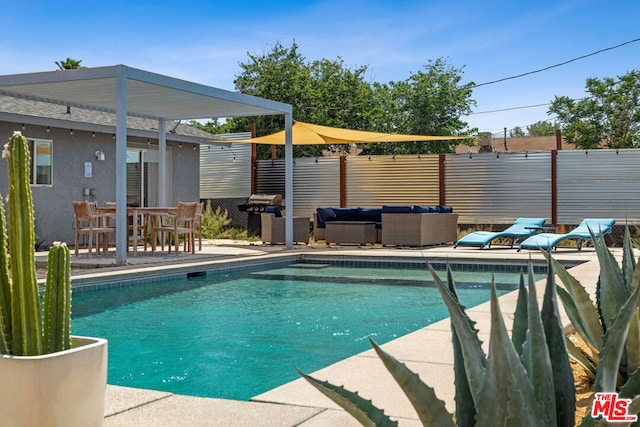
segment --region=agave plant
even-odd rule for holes
[[[539,312],[531,265],[528,276],[528,292],[521,275],[513,336],[509,337],[500,309],[494,280],[491,285],[491,327],[488,357],[484,353],[474,324],[465,312],[464,307],[459,303],[451,270],[447,268],[448,286],[445,286],[434,270],[428,266],[450,314],[453,336],[456,415],[448,412],[443,401],[437,398],[433,389],[403,364],[382,350],[375,342],[371,341],[376,352],[411,402],[424,426],[505,426],[509,425],[528,426],[575,426],[575,389],[556,301],[554,265],[549,262],[549,270],[542,308]],[[355,393],[301,373],[304,378],[365,425],[398,425],[381,410]]]
[[[30,185],[30,157],[27,140],[17,131],[5,146],[2,157],[8,159],[9,190],[8,205],[8,237],[4,208],[4,203],[0,203],[0,353],[24,356],[39,355],[64,350],[70,348],[71,296],[70,267],[70,251],[64,243],[55,243],[49,251],[48,266],[44,299],[44,310],[41,305],[35,265],[35,248],[34,217],[32,195]]]
[[[577,333],[587,345],[587,350],[583,351],[567,339],[567,346],[571,357],[583,367],[588,376],[594,379],[594,392],[619,392],[621,398],[633,399],[640,394],[640,374],[638,370],[640,366],[640,323],[638,317],[638,298],[640,278],[640,269],[635,262],[629,229],[627,225],[624,236],[622,252],[622,265],[620,266],[611,251],[606,246],[602,237],[592,237],[600,266],[600,272],[596,288],[596,300],[595,305],[586,289],[556,260],[544,253],[553,264],[564,287],[557,286],[557,293]],[[595,421],[590,417],[586,417],[582,425],[591,425]]]

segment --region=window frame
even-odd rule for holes
[[[30,185],[41,187],[53,187],[53,140],[38,138],[30,138],[26,137],[29,146],[30,154],[30,169],[31,167]],[[49,164],[44,166],[49,166],[49,171],[48,175],[49,181],[48,183],[38,183],[38,162],[37,147],[41,144],[48,144],[49,148]]]

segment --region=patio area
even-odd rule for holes
[[[108,385],[104,426],[154,425],[159,426],[211,425],[238,426],[325,426],[329,425],[356,426],[360,424],[300,378],[252,398],[249,402],[186,396],[163,392]],[[490,260],[515,260],[542,259],[542,255],[534,251],[518,252],[514,249],[495,247],[489,250],[443,246],[414,249],[348,246],[328,247],[324,244],[306,246],[302,245],[288,250],[278,246],[226,241],[205,241],[201,252],[180,256],[138,251],[137,257],[129,257],[127,265],[117,267],[113,254],[102,257],[82,255],[72,258],[74,286],[100,281],[120,280],[130,276],[155,274],[162,275],[180,271],[200,271],[232,263],[246,263],[286,257],[296,258],[308,255],[319,256],[341,256],[390,259],[394,258]],[[314,372],[314,376],[354,390],[381,408],[402,426],[419,426],[420,422],[409,402],[371,349]],[[451,411],[454,407],[453,366],[449,319],[446,319],[383,345],[384,349],[418,373],[436,392]],[[570,270],[585,286],[595,286],[599,269],[595,251],[590,247],[579,252],[574,249],[561,249],[554,254],[558,260],[583,262]],[[476,323],[485,346],[488,345],[489,317],[489,304],[485,303],[467,311]],[[509,328],[516,301],[516,292],[501,296],[500,303]],[[539,284],[539,295],[544,284]]]

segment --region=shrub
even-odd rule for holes
[[[228,217],[228,211],[223,209],[219,206],[213,209],[209,200],[206,205],[203,211],[202,218],[202,229],[203,237],[209,239],[219,239],[250,240],[257,240],[257,237],[251,235],[247,230],[234,228],[230,226],[232,219]]]
[[[600,362],[595,366],[595,392],[620,392],[620,397],[630,399],[629,413],[640,413],[640,381],[635,356],[640,350],[637,339],[640,268],[636,266],[631,249],[630,238],[626,237],[622,269],[618,268],[614,257],[606,247],[603,238],[593,238],[601,268],[597,294],[598,306],[593,306],[583,288],[562,265],[545,252],[548,262],[548,273],[542,307],[539,312],[531,265],[528,276],[528,291],[521,276],[512,336],[510,340],[498,304],[494,281],[491,285],[491,326],[488,358],[484,353],[474,325],[458,302],[452,272],[447,268],[448,287],[444,285],[434,270],[429,266],[435,282],[448,309],[451,318],[455,381],[455,416],[449,413],[430,387],[404,365],[382,350],[375,342],[371,341],[376,352],[413,405],[424,426],[510,426],[575,426],[575,387],[568,356],[567,342],[558,312],[556,295],[560,295],[565,308],[577,331],[596,349],[591,356]],[[387,426],[396,425],[383,411],[355,393],[299,372],[307,381],[365,425]],[[605,425],[603,420],[595,420],[589,415],[582,420],[582,426]],[[556,272],[568,290],[561,288],[555,284]]]
[[[488,358],[484,353],[477,331],[458,300],[452,273],[447,269],[448,286],[444,285],[434,270],[429,266],[437,287],[449,311],[452,327],[456,397],[455,417],[447,411],[443,402],[437,398],[434,391],[404,365],[385,352],[372,341],[373,346],[387,368],[410,400],[423,424],[427,426],[450,426],[461,425],[495,426],[516,424],[523,426],[557,425],[574,427],[575,390],[555,298],[553,269],[550,263],[549,272],[542,310],[538,312],[538,305],[531,266],[528,278],[529,292],[524,284],[524,275],[520,281],[519,297],[514,323],[514,337],[510,339],[501,314],[494,281],[491,285],[491,326]],[[387,415],[357,394],[301,374],[314,386],[366,425],[397,425]]]
[[[557,293],[577,333],[587,345],[588,350],[583,351],[567,339],[567,346],[571,357],[584,368],[587,375],[595,381],[594,392],[620,392],[620,398],[633,398],[640,394],[640,323],[637,310],[640,275],[640,270],[634,258],[631,234],[627,225],[624,233],[622,253],[622,265],[620,266],[611,252],[606,246],[602,236],[592,238],[600,266],[600,271],[596,287],[596,299],[595,304],[582,284],[565,269],[561,264],[545,253],[556,269],[558,276],[564,287],[557,286]]]

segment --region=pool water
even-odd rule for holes
[[[294,366],[305,372],[311,372],[370,348],[368,337],[384,343],[447,317],[448,313],[426,270],[347,268],[316,264],[300,264],[245,274],[210,275],[179,281],[169,281],[78,293],[74,294],[72,331],[74,335],[100,336],[109,339],[109,359],[108,380],[110,384],[167,391],[187,395],[244,400],[297,378]],[[491,273],[454,273],[461,302],[469,308],[488,300]],[[519,273],[496,273],[501,293],[516,289]]]

